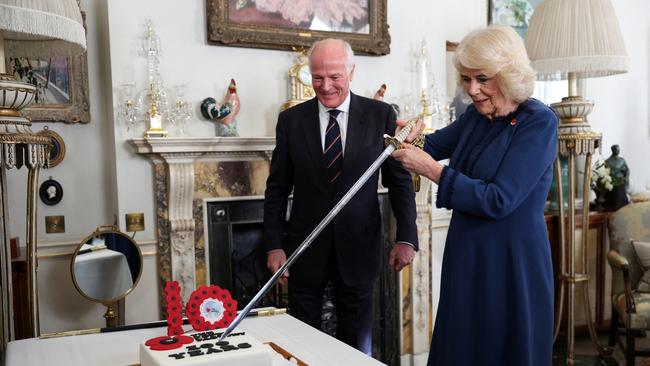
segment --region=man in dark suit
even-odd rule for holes
[[[274,273],[286,260],[383,151],[383,134],[395,134],[395,113],[389,104],[351,94],[348,88],[354,72],[353,54],[349,44],[343,40],[327,39],[315,43],[310,50],[309,59],[315,98],[280,113],[276,129],[276,145],[273,155],[265,195],[264,217],[265,239],[268,253],[267,266]],[[367,354],[371,353],[372,311],[372,287],[378,275],[383,236],[377,191],[379,171],[375,173],[281,278],[280,283],[289,282],[289,307],[291,315],[320,330],[324,289],[328,280],[333,284],[337,321],[337,338]],[[389,256],[389,265],[395,271],[399,271],[413,260],[417,245],[416,211],[411,176],[390,157],[382,166],[382,183],[387,188],[397,223],[397,241]],[[289,223],[285,225],[287,199],[293,190],[293,200]]]

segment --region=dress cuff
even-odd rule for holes
[[[450,208],[451,202],[451,198],[453,194],[455,181],[458,175],[458,171],[453,169],[448,166],[444,166],[442,171],[438,185],[436,204],[436,208]]]

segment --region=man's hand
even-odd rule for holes
[[[392,249],[389,255],[389,266],[393,271],[398,272],[402,270],[406,266],[410,264],[413,260],[415,255],[415,251],[411,245],[397,243]]]
[[[287,260],[284,250],[279,249],[277,250],[273,250],[267,253],[267,266],[273,275]],[[278,283],[283,284],[281,285],[286,285],[289,275],[288,268],[278,279]]]

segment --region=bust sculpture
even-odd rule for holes
[[[628,188],[629,184],[629,169],[624,159],[619,156],[620,150],[619,145],[615,145],[617,144],[611,146],[612,155],[605,160],[605,165],[610,169],[610,173],[614,186],[618,186],[623,185]]]
[[[613,188],[611,191],[605,193],[605,208],[615,210],[625,205],[629,202],[626,191],[629,184],[629,177],[630,171],[624,159],[619,156],[620,152],[619,145],[615,144],[611,148],[612,153],[610,157],[605,160],[605,164],[609,169],[612,180]]]

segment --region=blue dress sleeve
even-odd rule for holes
[[[462,212],[487,218],[497,219],[505,217],[514,211],[529,195],[536,187],[544,175],[548,173],[556,156],[557,142],[557,116],[548,108],[542,108],[536,110],[521,121],[494,176],[493,180],[487,181],[472,178],[448,166],[444,168],[440,178],[436,206],[456,210]]]
[[[442,160],[450,158],[456,147],[460,138],[462,130],[466,124],[464,116],[462,114],[456,121],[441,129],[437,130],[433,133],[425,136],[424,151],[428,153],[436,160]]]

